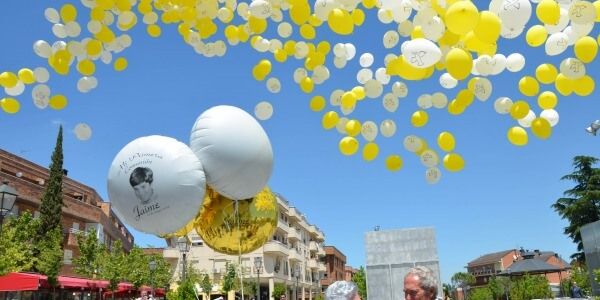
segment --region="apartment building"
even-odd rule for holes
[[[260,288],[260,300],[273,300],[272,293],[276,283],[284,283],[287,288],[287,299],[298,299],[311,300],[317,295],[321,293],[320,281],[326,269],[321,260],[325,255],[323,244],[325,239],[324,234],[318,227],[309,223],[305,216],[296,207],[291,205],[283,196],[276,194],[279,211],[278,225],[272,239],[255,251],[239,256],[222,254],[216,252],[204,244],[200,236],[194,231],[187,235],[191,242],[190,250],[186,256],[187,263],[198,271],[208,273],[215,285],[212,290],[213,294],[220,294],[220,288],[219,284],[226,271],[226,263],[231,262],[240,265],[244,279],[254,283],[259,282]],[[174,276],[178,279],[181,273],[181,262],[182,256],[177,247],[175,238],[167,240],[168,247],[164,251],[164,256],[175,268]],[[258,258],[263,263],[259,270],[255,269],[254,261]]]
[[[94,189],[70,178],[66,170],[63,179],[63,199],[64,205],[61,218],[64,237],[63,245],[64,259],[60,275],[75,276],[71,260],[79,255],[77,243],[77,234],[92,228],[96,230],[99,241],[109,246],[116,240],[120,240],[127,252],[134,246],[134,238],[124,225],[111,209],[111,204],[103,200]],[[49,169],[41,166],[4,150],[0,149],[0,182],[7,181],[9,186],[15,188],[18,195],[11,214],[17,215],[25,211],[31,212],[35,217],[39,216],[39,211],[41,200],[49,174]]]
[[[324,247],[326,255],[325,257],[326,271],[321,281],[321,284],[324,290],[325,289],[334,282],[346,279],[346,256],[339,250],[334,246],[326,246]]]

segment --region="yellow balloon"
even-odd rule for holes
[[[449,153],[444,156],[443,161],[443,165],[448,171],[455,172],[461,171],[464,167],[465,162],[461,155],[460,155],[456,153]]]
[[[543,0],[538,3],[536,10],[536,15],[540,21],[544,24],[549,25],[557,25],[560,19],[560,7],[558,3],[554,0]]]
[[[454,78],[458,80],[462,80],[468,77],[472,69],[473,63],[472,58],[470,54],[464,50],[459,48],[454,48],[450,50],[446,56],[446,67],[449,74]],[[466,0],[462,2],[467,2]]]
[[[423,31],[421,26],[417,25],[418,26],[414,26],[410,36],[412,40],[420,38],[425,38],[425,35]]]
[[[538,106],[543,109],[552,109],[557,105],[558,99],[556,95],[556,94],[551,91],[546,91],[541,93],[538,97]]]
[[[101,42],[98,40],[90,40],[86,45],[86,51],[89,57],[90,56],[96,56],[100,54],[102,50],[102,42]]]
[[[376,6],[377,4],[377,0],[362,0],[362,4],[365,8],[370,9]]]
[[[300,87],[303,92],[308,94],[312,92],[314,88],[314,84],[312,79],[309,77],[304,77],[300,82]]]
[[[16,99],[9,97],[5,97],[7,98],[2,98],[0,101],[0,106],[4,112],[8,113],[9,114],[13,114],[17,113],[20,109],[20,103]]]
[[[327,41],[322,41],[318,43],[317,47],[317,51],[325,55],[327,55],[331,49],[331,46],[329,42]]]
[[[519,84],[519,90],[523,95],[531,97],[537,95],[539,92],[539,85],[538,81],[534,78],[530,76],[525,76],[520,79]]]
[[[527,132],[523,128],[518,126],[514,126],[508,130],[507,135],[508,140],[514,145],[519,146],[523,146],[527,144],[528,142],[528,137]]]
[[[386,159],[385,161],[386,167],[389,171],[398,171],[402,168],[403,164],[402,158],[398,155],[389,155]]]
[[[297,1],[297,3],[293,4],[289,10],[290,17],[292,21],[293,22],[297,25],[299,26],[305,23],[309,20],[310,14],[310,7],[307,2],[303,2]]]
[[[96,39],[104,43],[109,43],[113,42],[116,38],[115,34],[114,33],[110,28],[105,25],[102,25],[100,32],[99,32],[94,35]]]
[[[49,100],[49,105],[52,109],[59,110],[63,109],[67,104],[68,103],[67,98],[63,95],[57,94],[59,95],[53,95]]]
[[[330,29],[334,32],[340,35],[348,35],[352,33],[354,29],[354,21],[351,15],[345,10],[337,8],[335,8],[328,14],[328,24]]]
[[[460,102],[455,99],[451,101],[450,102],[447,107],[448,112],[453,115],[459,115],[463,113],[465,111],[466,107],[467,106],[462,105]]]
[[[366,97],[366,93],[364,87],[360,86],[357,86],[351,89],[352,92],[356,97],[357,100],[362,100]]]
[[[161,34],[161,29],[158,25],[154,24],[151,24],[147,26],[147,33],[152,37],[156,38],[160,36]]]
[[[365,19],[365,14],[361,9],[357,8],[356,8],[352,11],[351,15],[353,20],[354,25],[359,26],[360,26],[364,23]]]
[[[536,79],[540,82],[544,84],[550,84],[554,82],[558,74],[558,70],[557,69],[554,65],[547,63],[543,64],[540,64],[536,69]]]
[[[350,109],[354,107],[355,106],[357,101],[357,97],[355,93],[351,91],[350,91],[342,94],[341,102],[341,106],[346,109]]]
[[[422,127],[426,125],[428,121],[428,116],[427,112],[423,110],[419,110],[414,112],[411,117],[411,124],[415,127]]]
[[[592,62],[595,58],[597,54],[598,50],[598,42],[593,38],[589,36],[585,36],[580,38],[575,42],[574,47],[574,52],[576,57],[584,63],[588,63]]]
[[[533,47],[537,47],[543,45],[548,35],[547,29],[544,26],[540,25],[535,25],[531,27],[530,27],[526,34],[526,41],[529,46]]]
[[[323,115],[322,122],[322,124],[323,128],[328,130],[336,127],[336,126],[339,121],[339,116],[337,112],[333,111],[329,111]]]
[[[259,61],[257,65],[254,66],[252,71],[253,77],[257,80],[261,81],[264,80],[267,75],[270,74],[271,70],[271,63],[268,59],[264,59],[260,61]]]
[[[314,27],[318,27],[322,25],[323,21],[316,16],[317,15],[313,13],[309,18],[308,23],[309,24]]]
[[[94,74],[95,72],[95,63],[89,59],[85,59],[78,62],[77,67],[78,72],[85,76],[90,76]]]
[[[495,43],[498,39],[500,35],[501,29],[501,20],[496,14],[489,11],[481,11],[479,21],[473,31],[476,37],[483,42],[488,43]]]
[[[537,118],[532,121],[531,125],[531,129],[533,134],[540,139],[545,139],[549,138],[552,132],[552,128],[548,120],[547,120],[543,118]]]
[[[596,0],[598,1],[594,1],[593,4],[596,11],[596,17],[595,22],[600,22],[600,0]]]
[[[462,106],[467,107],[473,103],[475,96],[471,89],[463,89],[457,94],[456,99],[457,103]]]
[[[455,147],[455,140],[453,135],[449,132],[444,131],[438,135],[438,140],[437,138],[438,145],[443,151],[447,152],[451,152]]]
[[[354,155],[357,151],[359,147],[359,143],[357,139],[353,137],[347,136],[340,140],[339,147],[340,152],[343,154],[347,156]]]
[[[260,34],[264,32],[267,28],[267,21],[264,19],[257,18],[253,16],[250,16],[248,22],[250,29],[253,34]]]
[[[372,142],[368,142],[363,148],[362,156],[365,161],[371,161],[375,159],[378,155],[379,151],[379,148],[377,144]]]
[[[323,96],[317,95],[318,96],[314,96],[310,101],[310,109],[313,111],[318,112],[324,109],[326,104],[326,102]]]
[[[349,120],[345,125],[345,130],[348,135],[352,137],[357,136],[361,131],[361,125],[360,121],[356,120]]]
[[[517,101],[511,106],[510,110],[510,114],[512,118],[518,120],[524,118],[529,113],[530,107],[528,103],[524,101],[520,100],[521,101]]]
[[[274,56],[275,60],[281,63],[285,62],[287,59],[287,53],[285,50],[281,49],[276,49],[274,53]]]
[[[238,29],[236,26],[232,25],[228,25],[225,29],[224,33],[225,37],[229,40],[232,40],[237,39],[238,33]]]
[[[474,29],[479,21],[479,13],[477,8],[472,2],[468,1],[460,1],[454,3],[448,7],[444,18],[447,28],[452,32],[459,35],[462,35]]]
[[[581,96],[589,96],[594,91],[595,87],[595,82],[593,78],[587,75],[575,80],[574,85],[574,91],[576,95]]]
[[[555,83],[555,87],[556,89],[561,95],[566,96],[570,95],[573,91],[574,87],[574,81],[563,74],[559,73],[556,78]]]
[[[0,84],[2,87],[9,88],[15,87],[18,83],[19,77],[18,79],[17,75],[11,72],[3,72],[1,73],[0,74]]]
[[[34,74],[32,70],[27,68],[23,68],[19,70],[17,74],[20,81],[25,84],[31,84],[35,82],[35,78]]]
[[[66,4],[61,7],[60,12],[61,20],[62,18],[64,24],[68,23],[75,20],[77,15],[77,11],[75,7],[71,4]]]
[[[300,28],[300,33],[303,38],[307,40],[311,40],[315,38],[316,36],[316,32],[314,27],[309,24],[303,24]]]
[[[127,59],[123,57],[120,57],[116,59],[114,63],[114,70],[117,71],[122,71],[126,69],[128,65],[128,63]]]
[[[278,208],[277,199],[266,186],[262,191],[257,194],[254,198],[242,200],[232,200],[221,195],[209,188],[207,189],[198,220],[195,224],[195,230],[209,247],[218,252],[231,255],[245,254],[256,250],[270,240],[277,227],[278,217]]]

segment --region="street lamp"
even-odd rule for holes
[[[151,296],[152,299],[154,299],[154,287],[153,278],[153,274],[157,266],[157,264],[155,260],[151,260],[149,263],[150,277]]]
[[[257,274],[257,281],[256,288],[257,286],[256,295],[256,300],[259,300],[260,298],[260,276],[262,265],[262,257],[255,257],[254,259],[254,263],[255,271]]]
[[[182,260],[183,264],[182,271],[182,280],[183,282],[186,278],[186,255],[189,250],[190,247],[188,241],[186,237],[179,237],[177,241],[177,245],[179,249],[179,250],[182,254]]]
[[[2,226],[4,218],[12,209],[15,203],[17,196],[16,190],[12,187],[8,185],[8,181],[4,180],[2,185],[0,187],[0,237],[2,232]]]
[[[299,264],[296,264],[294,270],[294,276],[296,279],[296,281],[294,293],[294,300],[298,300],[297,294],[298,292],[298,283],[300,275],[300,268]]]

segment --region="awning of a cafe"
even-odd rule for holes
[[[10,273],[0,277],[0,291],[25,291],[38,290],[41,284],[47,281],[47,277],[43,275],[32,273]]]

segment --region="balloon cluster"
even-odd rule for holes
[[[168,137],[160,136],[146,136],[134,140],[121,149],[114,159],[108,174],[108,187],[109,197],[117,215],[135,229],[165,237],[186,235],[194,228],[210,247],[221,253],[240,254],[253,251],[268,241],[277,227],[278,213],[276,198],[266,185],[272,171],[273,157],[270,141],[264,130],[252,116],[238,108],[230,106],[216,106],[201,114],[192,128],[190,146]]]
[[[400,99],[408,96],[408,84],[396,78],[408,81],[426,80],[436,77],[441,88],[451,90],[466,80],[467,86],[454,93],[436,92],[419,96],[416,103],[420,108],[409,117],[414,128],[425,127],[429,121],[428,108],[445,109],[451,115],[460,115],[473,105],[475,98],[484,103],[491,97],[493,90],[491,78],[505,71],[516,73],[524,68],[527,59],[520,53],[503,54],[497,50],[502,39],[514,39],[525,33],[526,44],[531,47],[543,47],[547,57],[559,56],[573,45],[574,57],[566,57],[557,65],[547,63],[539,64],[534,74],[522,76],[517,85],[525,100],[515,100],[501,96],[495,99],[493,107],[497,113],[509,115],[517,124],[507,130],[507,139],[512,144],[522,146],[528,143],[529,131],[539,139],[548,139],[559,119],[557,110],[558,94],[588,96],[595,90],[595,80],[586,73],[586,65],[592,63],[598,51],[598,41],[589,35],[600,18],[600,1],[558,0],[491,0],[487,10],[481,10],[470,0],[279,0],[253,0],[249,3],[235,0],[80,0],[89,11],[84,21],[74,4],[66,4],[59,9],[47,8],[44,16],[52,24],[52,31],[59,40],[51,44],[42,40],[34,42],[34,50],[56,74],[65,75],[74,67],[81,76],[77,83],[78,90],[85,94],[98,86],[98,80],[94,75],[98,63],[111,64],[117,72],[127,69],[127,59],[120,54],[131,45],[132,38],[126,33],[141,21],[151,37],[160,37],[162,30],[161,24],[174,24],[186,44],[205,57],[224,56],[229,46],[247,43],[256,51],[267,55],[250,70],[256,81],[266,81],[266,88],[273,93],[279,93],[282,85],[278,78],[269,77],[275,63],[284,63],[292,59],[303,61],[303,67],[295,69],[292,78],[302,91],[309,94],[330,78],[331,60],[334,68],[343,69],[358,54],[361,68],[356,74],[357,85],[349,89],[336,89],[329,95],[329,104],[321,94],[311,96],[310,109],[323,113],[322,124],[325,129],[337,129],[343,136],[338,144],[343,155],[354,155],[361,147],[364,160],[371,161],[378,157],[380,147],[375,142],[378,133],[387,138],[394,137],[396,130],[395,120],[360,120],[349,117],[366,98],[381,99],[385,111],[396,112]],[[32,93],[34,104],[40,108],[62,109],[68,104],[65,96],[51,93],[48,86],[49,72],[43,67],[0,73],[0,84],[8,95],[0,101],[0,105],[6,113],[18,113],[20,104],[14,97],[22,94],[26,85],[34,85]],[[383,49],[390,49],[381,66],[374,66],[374,56],[370,53],[358,53],[353,43],[338,43],[332,46],[327,40],[316,41],[326,31],[342,36],[349,36],[364,24],[369,10],[375,10],[379,22],[398,26],[382,35]],[[418,155],[426,168],[425,175],[428,182],[436,183],[440,176],[439,161],[447,171],[460,171],[465,163],[452,147],[438,147],[445,154],[442,160],[422,137],[405,136],[405,149]],[[273,114],[273,105],[262,101],[255,108],[255,116],[261,120],[268,120]],[[385,158],[386,167],[393,172],[402,168],[402,158],[396,153]],[[277,37],[268,37],[269,25],[276,27]],[[446,141],[451,133],[442,131],[437,139]],[[526,99],[537,96],[537,108]],[[87,29],[88,36],[82,38],[82,28]],[[362,146],[359,133],[364,141]]]

